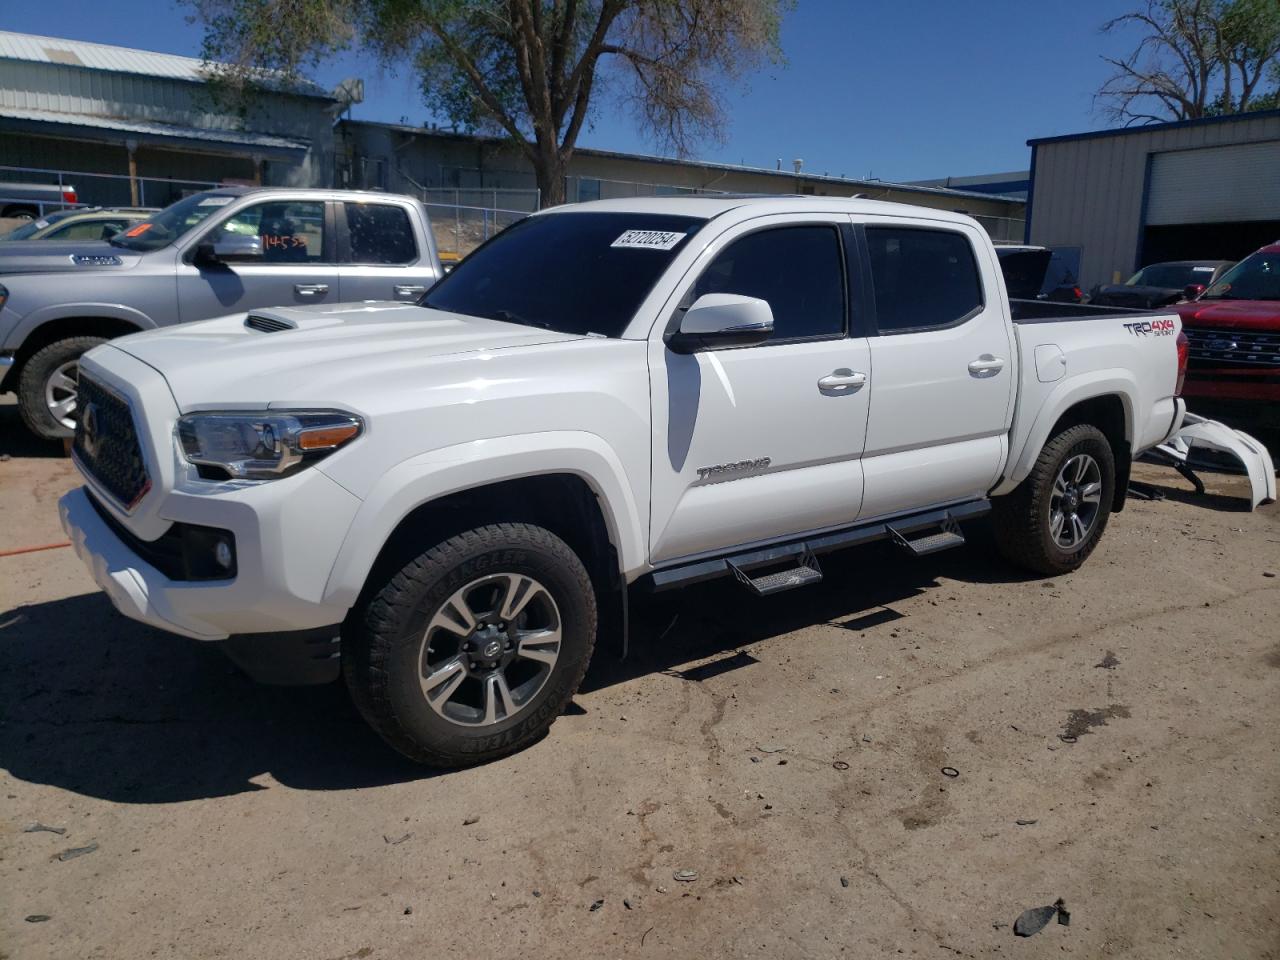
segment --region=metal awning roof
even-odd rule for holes
[[[267,154],[297,155],[309,149],[310,141],[247,131],[210,129],[134,120],[6,106],[0,106],[0,125],[11,128],[20,127],[35,133],[56,134],[60,132],[97,139],[134,139],[148,143],[181,142],[196,145],[234,147],[237,154],[242,154],[247,149]],[[111,133],[121,134],[120,138],[110,137]]]
[[[202,83],[208,81],[211,67],[216,69],[219,64],[208,64],[196,58],[82,41],[5,31],[0,31],[0,59],[18,60],[153,77],[161,77]],[[304,79],[288,80],[277,75],[265,74],[257,79],[270,88],[305,96],[334,99],[332,94],[319,85]]]

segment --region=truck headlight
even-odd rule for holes
[[[241,479],[270,480],[289,475],[328,455],[358,437],[364,429],[359,417],[337,411],[285,411],[249,412],[227,411],[189,414],[178,421],[177,438],[186,459],[200,468],[201,475],[209,479]]]

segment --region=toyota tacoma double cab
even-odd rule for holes
[[[454,767],[502,756],[543,736],[577,689],[600,636],[624,646],[628,586],[666,590],[718,576],[736,577],[745,589],[767,595],[819,581],[823,552],[885,538],[918,555],[963,544],[961,524],[991,511],[1001,550],[1020,566],[1049,575],[1073,570],[1086,560],[1124,500],[1132,457],[1170,437],[1183,417],[1178,318],[1008,300],[996,251],[978,223],[963,215],[865,200],[729,197],[609,200],[558,207],[523,219],[480,247],[415,303],[258,310],[121,338],[90,350],[81,363],[82,404],[72,452],[85,483],[60,500],[61,520],[78,553],[121,613],[172,633],[221,644],[250,675],[272,681],[332,681],[341,672],[362,714],[392,747],[419,762]]]
[[[56,244],[32,241],[0,242],[0,392],[16,392],[23,421],[36,435],[47,438],[71,437],[77,419],[79,358],[87,350],[111,338],[175,323],[204,320],[259,307],[375,300],[415,301],[442,273],[424,204],[410,197],[352,191],[228,186],[192,195],[103,241]]]

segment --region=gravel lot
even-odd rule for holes
[[[1280,578],[1280,509],[1244,512],[1239,478],[1207,474],[1211,496],[1195,499],[1171,470],[1139,468],[1169,499],[1129,503],[1083,571],[1055,580],[1029,580],[994,559],[980,526],[966,548],[915,561],[874,547],[828,559],[822,585],[762,601],[725,582],[658,599],[638,597],[633,658],[622,664],[603,650],[572,710],[532,750],[476,770],[431,775],[397,760],[359,721],[341,688],[263,689],[237,674],[218,652],[118,617],[67,548],[0,558],[0,958],[260,957],[341,960],[434,956],[651,957],[1280,957]],[[55,499],[76,481],[68,461],[26,439],[11,405],[0,410],[0,552],[60,541]],[[1023,941],[1010,928],[1021,911],[1065,899],[1072,920]],[[96,844],[96,850],[63,861],[59,853]],[[37,820],[66,833],[23,831]]]

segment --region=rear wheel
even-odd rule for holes
[[[56,341],[42,348],[25,361],[19,374],[17,391],[20,411],[24,421],[33,432],[42,438],[60,438],[73,436],[77,412],[79,361],[82,354],[107,340],[99,337],[81,336]]]
[[[574,694],[588,666],[596,631],[596,603],[591,581],[578,556],[559,538],[542,528],[526,524],[498,524],[467,531],[428,550],[396,572],[361,606],[344,634],[342,656],[345,680],[362,715],[391,746],[415,762],[453,768],[479,763],[519,750],[543,736]]]
[[[1115,477],[1114,456],[1107,438],[1094,426],[1082,423],[1064,430],[1047,442],[1030,474],[1015,491],[994,501],[994,521],[997,543],[1002,554],[1016,564],[1043,574],[1056,575],[1076,570],[1092,552],[1106,527],[1114,494]]]

